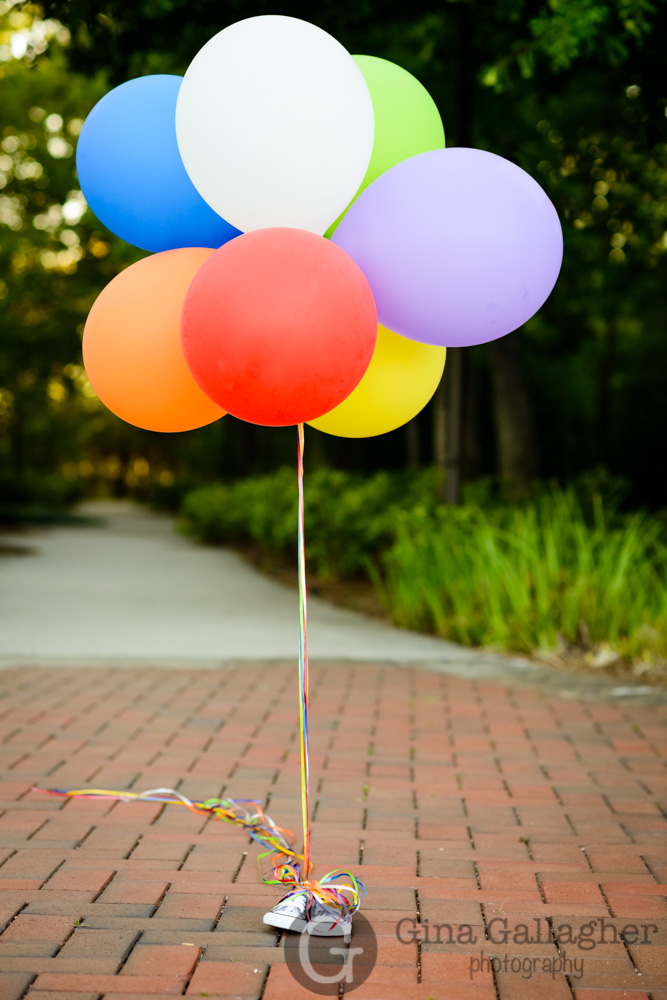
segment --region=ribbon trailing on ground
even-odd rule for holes
[[[316,882],[302,878],[301,873],[305,868],[305,857],[294,850],[295,836],[291,831],[277,826],[256,800],[214,798],[203,801],[191,800],[178,791],[166,788],[157,788],[138,793],[127,791],[91,788],[68,790],[54,788],[44,789],[34,786],[32,790],[71,799],[115,800],[125,802],[156,802],[182,805],[198,815],[209,815],[242,828],[259,844],[267,849],[257,857],[260,879],[266,884],[281,885],[289,890],[283,898],[306,891],[312,899],[316,898],[335,920],[351,916],[360,906],[364,893],[363,883],[348,872],[337,870],[327,874]],[[270,856],[273,866],[268,874],[262,873],[262,860]],[[350,885],[334,883],[334,879],[349,879]],[[342,893],[346,891],[352,896],[351,902]]]
[[[176,790],[165,788],[156,788],[139,793],[94,788],[73,790],[53,789],[42,789],[34,786],[32,790],[69,798],[108,799],[126,802],[137,801],[159,802],[183,805],[196,814],[209,815],[242,828],[257,842],[268,849],[267,853],[291,859],[298,864],[302,859],[294,850],[295,837],[291,831],[277,826],[256,800],[212,798],[204,801],[191,800]],[[259,857],[267,857],[266,852]]]
[[[299,423],[297,448],[298,470],[298,569],[300,625],[299,652],[299,689],[300,757],[303,833],[303,855],[295,851],[295,834],[276,825],[256,800],[212,798],[203,801],[191,800],[181,793],[172,789],[158,788],[139,793],[101,789],[32,789],[69,798],[112,799],[126,802],[145,801],[181,804],[197,814],[208,815],[240,827],[266,850],[257,857],[260,879],[266,884],[281,885],[289,890],[283,898],[306,892],[308,899],[308,915],[314,899],[331,915],[334,922],[348,919],[359,909],[365,893],[364,884],[348,871],[337,869],[316,880],[308,879],[312,869],[310,857],[309,766],[307,626],[307,596],[305,558],[305,523],[303,477],[304,427]],[[262,870],[262,861],[271,856],[271,871],[265,875]]]

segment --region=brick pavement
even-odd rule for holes
[[[667,838],[659,800],[664,788],[664,706],[568,699],[502,683],[474,682],[417,669],[349,664],[314,664],[311,669],[311,786],[315,874],[347,865],[369,889],[363,910],[378,938],[378,965],[353,996],[366,1000],[665,1000],[667,996]],[[0,1000],[129,1000],[181,996],[278,1000],[314,996],[295,982],[286,967],[281,935],[262,924],[262,915],[279,897],[279,890],[258,883],[253,847],[239,830],[175,806],[63,800],[32,793],[30,785],[132,789],[172,786],[192,797],[258,797],[279,824],[300,830],[296,664],[252,663],[212,670],[108,669],[25,669],[0,672]]]

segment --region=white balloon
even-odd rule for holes
[[[281,15],[262,15],[237,22],[214,36],[197,54],[186,72],[178,97],[176,119],[177,141],[186,170],[199,193],[220,216],[243,231],[276,226],[290,226],[322,234],[352,200],[362,181],[371,157],[374,134],[372,99],[361,71],[348,51],[328,33],[305,21]]]

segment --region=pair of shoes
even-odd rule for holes
[[[348,937],[351,933],[351,917],[342,914],[338,920],[317,901],[313,898],[308,911],[309,894],[305,892],[295,892],[284,898],[270,911],[263,918],[263,923],[281,929],[321,936],[343,936]]]

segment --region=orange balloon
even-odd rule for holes
[[[102,402],[114,413],[130,424],[153,431],[170,432],[186,431],[211,423],[226,413],[199,388],[186,364],[181,345],[180,326],[181,308],[192,279],[213,250],[206,248],[182,248],[153,254],[126,268],[105,287],[93,305],[85,326],[83,338],[83,359],[89,381]]]

